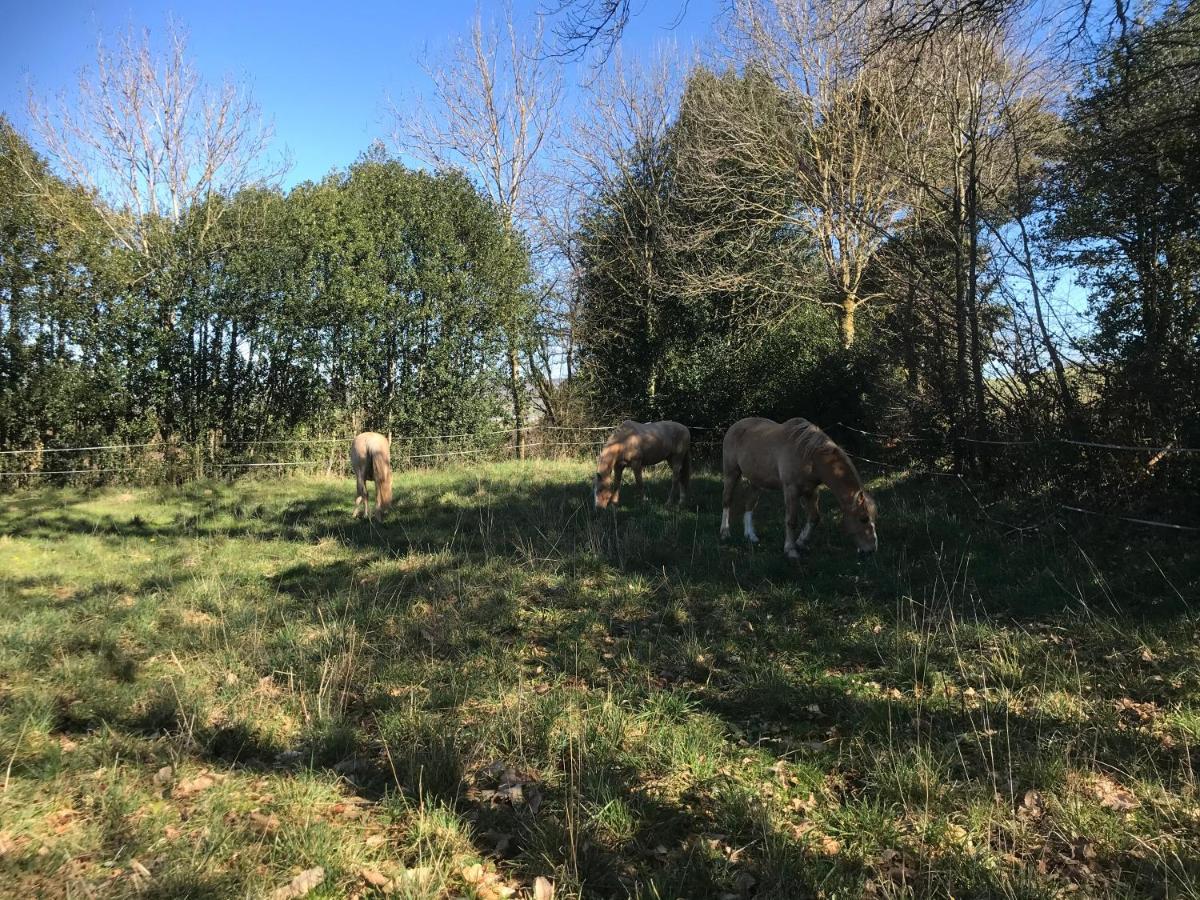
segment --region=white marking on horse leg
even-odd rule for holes
[[[784,549],[785,556],[790,559],[801,559],[801,554],[798,545],[794,544],[785,544]]]
[[[721,520],[720,533],[720,538],[728,538],[730,535],[730,511],[728,507],[724,507],[722,511],[722,516]]]
[[[746,511],[744,514],[744,532],[746,540],[752,543],[757,543],[758,539],[753,526],[753,511]]]
[[[811,533],[813,526],[812,520],[807,520],[796,541],[796,546],[802,546],[806,543],[808,538]]]

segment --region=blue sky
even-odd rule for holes
[[[171,15],[189,31],[191,56],[203,75],[216,82],[226,73],[249,84],[265,114],[274,120],[277,141],[289,149],[294,165],[285,183],[320,178],[332,168],[350,164],[375,138],[389,135],[388,98],[400,101],[424,90],[428,84],[417,63],[425,52],[435,53],[468,28],[478,8],[486,18],[501,13],[500,5],[454,0],[371,2],[350,8],[304,0],[288,3],[191,0],[173,4],[99,0],[34,3],[27,0],[0,0],[0,110],[25,131],[28,89],[43,97],[74,87],[79,69],[93,62],[97,35],[114,37],[132,25],[160,30]],[[642,55],[657,42],[673,40],[685,46],[708,39],[722,0],[641,0],[624,42],[627,55]],[[539,7],[539,0],[513,0],[517,16],[527,15]]]

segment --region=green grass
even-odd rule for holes
[[[372,896],[376,874],[397,897],[529,897],[536,876],[550,877],[559,897],[1182,896],[1200,895],[1200,799],[1192,759],[1200,731],[1200,554],[1190,538],[1049,525],[1038,534],[1004,534],[945,483],[879,481],[881,553],[860,562],[830,509],[802,563],[783,559],[780,498],[765,496],[756,522],[764,544],[718,543],[719,482],[697,476],[691,511],[664,510],[665,478],[648,479],[649,501],[600,515],[591,510],[586,463],[542,462],[399,474],[395,513],[381,526],[351,520],[352,482],[326,479],[250,480],[159,489],[41,490],[0,503],[0,883],[6,896],[264,897],[305,870],[322,867],[325,878],[308,897]]]

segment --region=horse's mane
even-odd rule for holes
[[[822,457],[835,460],[843,464],[858,484],[862,485],[862,479],[848,454],[819,427],[803,418],[795,418],[784,423],[784,427],[797,450],[804,458],[815,459]]]
[[[784,423],[784,428],[793,446],[806,458],[814,457],[824,453],[841,451],[841,449],[824,431],[814,424],[803,418],[794,418]]]

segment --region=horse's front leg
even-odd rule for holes
[[[613,473],[613,490],[611,504],[619,504],[620,500],[620,489],[624,466],[619,464],[614,466]]]
[[[639,502],[644,501],[645,495],[643,476],[643,466],[639,463],[632,466],[639,495]]]
[[[796,541],[796,549],[802,549],[808,540],[815,525],[819,522],[821,518],[819,508],[818,495],[817,490],[813,490],[803,496],[803,500],[807,517],[806,522]]]

